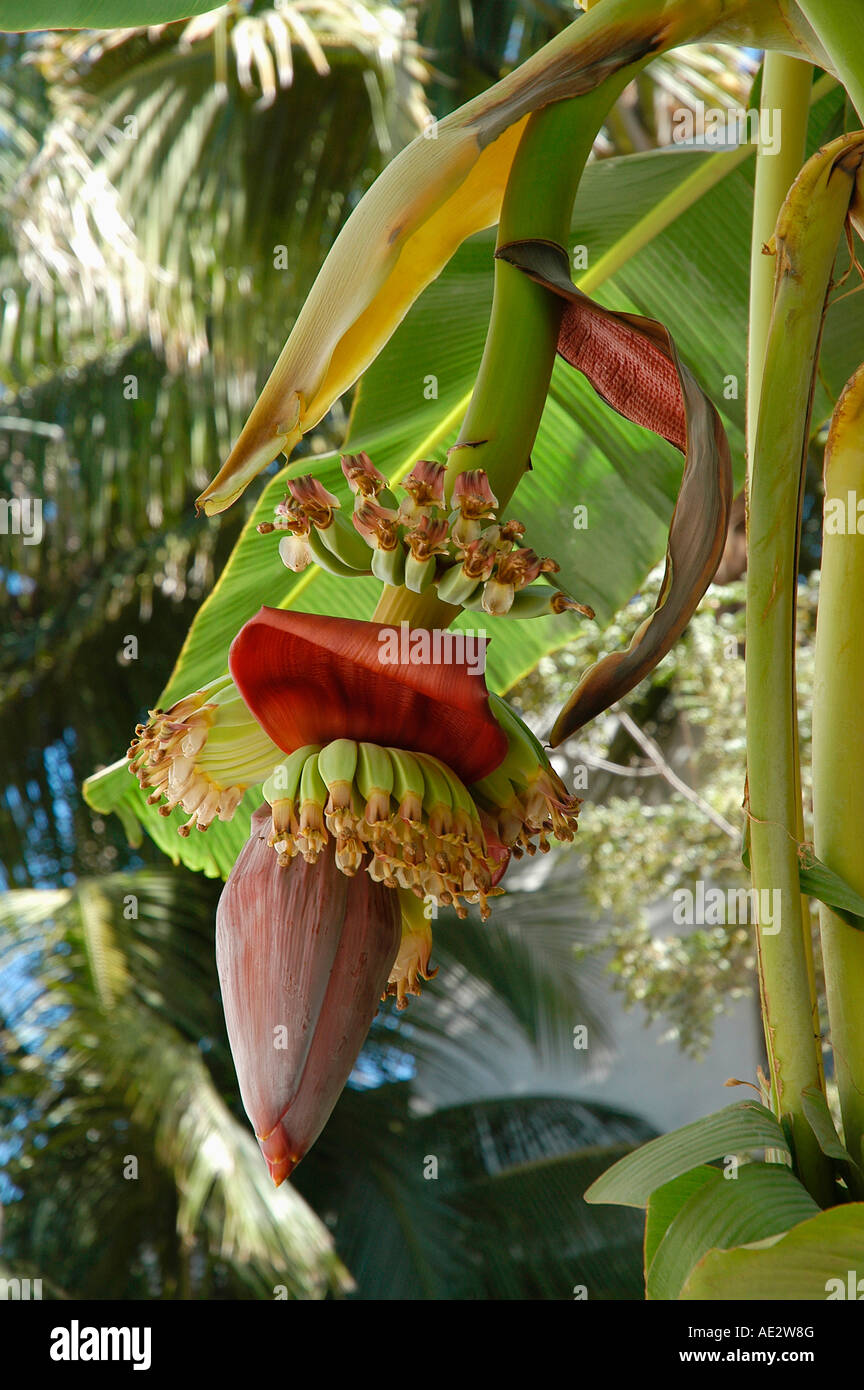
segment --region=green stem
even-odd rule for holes
[[[861,846],[864,833],[864,723],[861,716],[861,692],[864,687],[864,642],[861,623],[864,612],[864,543],[856,529],[825,527],[817,629],[813,711],[813,765],[814,837],[817,856],[859,892],[864,891]],[[832,1044],[846,1146],[859,1164],[864,1156],[864,935],[823,906],[820,910],[822,946]],[[864,497],[864,366],[851,379],[835,410],[825,456],[825,497],[826,519],[834,503],[846,514],[848,493]]]
[[[462,609],[446,603],[439,598],[436,587],[432,587],[422,594],[418,594],[403,586],[395,587],[384,585],[373,616],[374,621],[395,626],[406,620],[412,627],[447,628],[458,616]]]
[[[458,474],[472,468],[485,468],[502,513],[527,467],[549,388],[563,304],[512,266],[496,260],[492,311],[485,347],[474,391],[457,442],[448,456],[448,492]],[[587,95],[549,106],[531,116],[512,165],[499,223],[498,246],[519,239],[542,238],[568,246],[573,204],[581,175],[604,115],[643,62],[618,70]],[[405,620],[419,626],[448,626],[460,611],[429,593],[418,595],[404,589],[385,589],[374,614],[376,622],[396,623]]]
[[[864,121],[864,9],[856,2],[850,3],[846,0],[797,0],[798,7],[815,32],[856,109],[860,120]]]
[[[751,240],[747,396],[747,459],[753,459],[765,354],[773,304],[775,260],[765,249],[773,235],[779,212],[805,158],[807,128],[812,96],[812,66],[783,54],[765,53],[759,110],[768,112],[776,130],[776,111],[782,114],[782,134],[778,149],[770,154],[761,144],[757,155]],[[813,952],[813,932],[809,900],[801,897],[802,929],[807,966],[813,1035],[818,1059],[820,1083],[824,1086],[824,1079]],[[797,823],[797,838],[804,840],[803,809],[800,793],[800,759],[796,707],[793,711],[794,731],[795,781],[799,788]]]
[[[764,250],[772,238],[781,207],[805,159],[813,68],[808,63],[776,53],[765,53],[759,110],[769,113],[776,125],[775,112],[781,112],[781,136],[776,153],[767,153],[761,144],[757,154],[751,239],[747,395],[747,458],[753,457],[765,352],[773,302],[775,259]]]
[[[821,1067],[814,1020],[798,873],[800,787],[796,754],[795,651],[795,608],[801,491],[814,376],[825,301],[838,242],[855,185],[848,140],[834,142],[807,163],[783,207],[776,231],[776,293],[767,343],[750,487],[747,610],[747,756],[753,888],[780,909],[756,929],[767,1050],[778,1113],[791,1121],[797,1172],[816,1200],[828,1204],[833,1196],[832,1172],[803,1113],[802,1090],[821,1086]]]
[[[498,260],[495,266],[495,284],[489,331],[472,399],[448,462],[448,489],[462,471],[484,468],[503,512],[527,466],[546,400],[554,362],[563,303],[511,266]],[[498,246],[524,239],[544,239],[568,247],[573,204],[580,179],[598,129],[608,109],[642,65],[641,61],[617,72],[589,94],[539,111],[529,121],[508,181],[498,229]]]

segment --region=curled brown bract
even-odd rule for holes
[[[556,720],[549,739],[555,747],[622,697],[652,671],[683,631],[716,572],[723,553],[732,499],[731,461],[725,431],[714,406],[679,358],[669,332],[658,322],[640,316],[608,310],[579,291],[570,279],[567,253],[555,243],[536,241],[513,242],[498,249],[496,255],[566,301],[559,334],[558,353],[584,375],[598,393],[616,412],[666,438],[686,456],[682,480],[670,528],[664,577],[654,614],[638,630],[626,650],[606,655],[586,672]]]

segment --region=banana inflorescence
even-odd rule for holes
[[[407,994],[419,993],[419,980],[430,978],[431,934],[427,917],[437,906],[452,906],[460,918],[467,915],[467,904],[478,904],[484,921],[510,858],[549,849],[549,836],[572,841],[580,802],[568,792],[536,738],[504,700],[490,694],[488,706],[507,739],[507,754],[491,774],[468,786],[444,761],[428,753],[344,738],[301,746],[287,756],[269,739],[246,706],[230,676],[222,676],[138,726],[128,754],[130,769],[165,817],[179,804],[191,818],[177,829],[185,837],[193,826],[205,831],[215,818],[231,820],[247,788],[260,784],[271,813],[266,838],[285,869],[298,854],[311,865],[325,852],[331,853],[340,872],[351,878],[364,869],[375,882],[399,891],[403,926],[402,946],[387,987],[403,1008]]]

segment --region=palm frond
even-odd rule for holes
[[[132,1271],[145,1256],[152,1198],[168,1213],[177,1249],[199,1250],[201,1259],[230,1267],[235,1280],[261,1293],[283,1284],[292,1297],[313,1298],[348,1287],[349,1277],[334,1255],[327,1231],[293,1188],[274,1194],[253,1138],[222,1101],[194,1036],[187,1035],[174,1015],[182,994],[187,1022],[208,1014],[212,1028],[217,1024],[212,975],[204,979],[153,952],[153,940],[167,932],[182,942],[184,923],[197,922],[213,908],[206,893],[174,874],[115,875],[56,891],[20,890],[0,898],[0,958],[5,966],[2,1009],[19,1066],[6,1108],[16,1105],[5,1139],[17,1157],[9,1166],[14,1180],[23,1177],[34,1159],[20,1139],[21,1109],[29,1113],[31,1141],[42,1154],[54,1144],[80,1154],[74,1224],[68,1239],[99,1248],[99,1210],[122,1200],[126,1233],[122,1249]],[[125,1202],[140,1177],[146,1179],[138,1201]],[[134,1159],[133,1181],[128,1183],[130,1159]]]
[[[357,1280],[359,1299],[476,1299],[573,1298],[575,1286],[585,1285],[590,1299],[641,1297],[641,1215],[627,1209],[591,1208],[581,1198],[595,1176],[633,1146],[652,1136],[644,1123],[614,1110],[560,1098],[531,1096],[473,1102],[419,1115],[412,1105],[408,1086],[384,1086],[371,1093],[346,1092],[310,1160],[297,1172],[296,1184],[327,1216],[339,1250]]]
[[[55,361],[143,333],[174,369],[196,367],[228,341],[236,380],[262,366],[262,318],[269,321],[265,358],[284,337],[284,325],[355,198],[397,148],[418,129],[425,116],[413,39],[403,15],[391,7],[353,3],[308,4],[296,1],[246,14],[229,5],[189,23],[146,30],[44,34],[35,42],[29,56],[45,80],[52,113],[43,123],[42,146],[5,184],[4,202],[23,276],[6,330],[18,378],[32,370],[55,338]],[[276,254],[279,244],[291,245],[291,276]],[[248,327],[252,307],[260,319],[250,334]],[[254,379],[245,384],[249,400],[254,396]]]
[[[551,1065],[573,1055],[575,1025],[585,1025],[590,1031],[593,1052],[609,1042],[606,1020],[594,1001],[601,997],[602,966],[584,950],[597,940],[599,928],[567,875],[544,882],[542,893],[515,889],[495,899],[492,917],[485,924],[472,912],[464,922],[444,911],[433,925],[433,963],[438,966],[438,976],[424,986],[422,1002],[412,1003],[401,1017],[389,1006],[381,1011],[373,1027],[367,1054],[381,1075],[397,1077],[406,1066],[422,1066],[430,1084],[451,1093],[454,1074],[465,1094],[480,1093],[505,1087],[512,1071],[515,1035],[543,1064]],[[582,957],[577,965],[577,949],[582,947]]]

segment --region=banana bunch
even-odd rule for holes
[[[520,544],[526,528],[515,518],[499,525],[494,517],[498,505],[484,470],[470,470],[456,477],[450,507],[445,499],[446,467],[431,460],[419,460],[400,486],[404,496],[399,500],[366,453],[342,456],[341,467],[355,499],[350,523],[341,510],[341,502],[310,475],[289,481],[289,496],[277,506],[275,521],[258,524],[260,534],[288,531],[279,542],[280,558],[297,573],[313,562],[336,576],[373,575],[390,587],[404,586],[418,595],[436,585],[439,597],[449,604],[495,616],[526,618],[576,611],[593,618],[593,611],[539,578],[558,572],[557,563]]]
[[[488,915],[487,898],[493,893],[500,864],[488,849],[479,811],[467,787],[443,762],[426,753],[392,748],[340,738],[324,746],[306,745],[279,764],[264,784],[263,794],[273,813],[270,842],[285,867],[298,852],[307,862],[314,863],[332,837],[336,861],[342,872],[351,877],[364,866],[374,881],[405,890],[422,900],[455,907],[459,916],[466,916],[465,903],[479,903],[484,917]]]
[[[488,913],[487,899],[494,892],[510,856],[549,850],[549,834],[561,840],[573,840],[580,801],[568,792],[536,738],[501,698],[491,695],[491,707],[509,742],[505,758],[492,774],[469,787],[442,761],[423,751],[399,749],[341,738],[324,745],[305,745],[280,762],[262,788],[272,814],[271,844],[285,867],[297,853],[313,864],[332,838],[337,865],[351,877],[364,867],[375,881],[410,892],[424,901],[452,907],[464,918],[466,903],[480,903],[484,920]]]
[[[508,752],[495,771],[471,788],[476,803],[490,819],[501,842],[516,857],[550,849],[548,835],[562,841],[572,841],[578,826],[578,812],[582,801],[570,793],[552,766],[541,744],[505,701],[494,694],[489,695],[491,710],[508,737]]]

